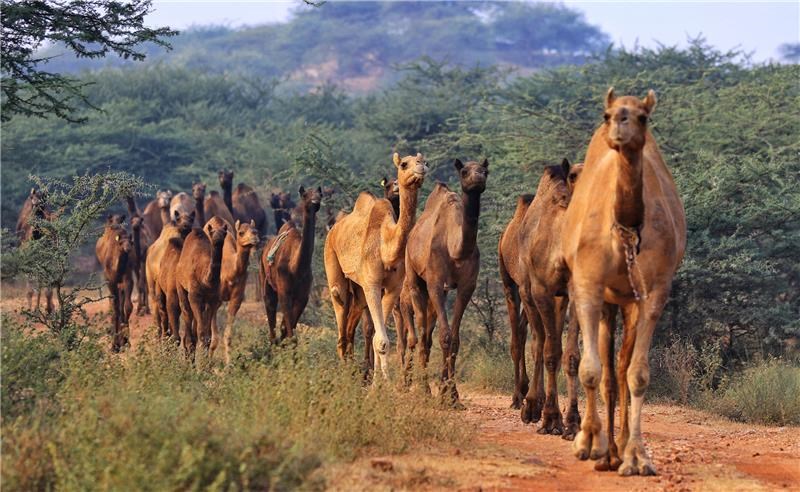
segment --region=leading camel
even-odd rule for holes
[[[587,396],[586,416],[573,444],[578,459],[599,459],[595,469],[619,469],[620,475],[651,475],[657,472],[646,452],[641,432],[641,415],[645,392],[650,378],[648,355],[654,329],[669,296],[672,280],[685,252],[686,226],[684,210],[673,179],[647,126],[656,104],[656,94],[651,90],[644,99],[628,96],[616,98],[612,87],[606,95],[604,122],[594,133],[587,152],[584,169],[564,218],[562,251],[571,274],[570,297],[574,303],[583,338],[583,353],[580,364],[579,375]],[[613,321],[618,305],[623,313],[623,339],[618,365],[621,428],[618,442],[613,441],[613,414],[616,384],[613,366]],[[600,422],[597,407],[597,390],[602,384],[607,416],[604,423]],[[631,410],[629,416],[627,404],[629,392],[631,396]],[[622,452],[621,466],[618,451]]]
[[[21,209],[16,226],[16,232],[21,246],[31,240],[37,240],[41,238],[41,231],[35,225],[30,223],[30,219],[34,217],[39,220],[49,220],[51,215],[45,204],[43,191],[32,188]],[[36,310],[39,311],[41,304],[41,288],[34,289],[30,284],[30,279],[27,282],[27,292],[28,310],[32,309],[32,304],[35,289],[36,294]],[[53,294],[50,288],[45,288],[46,308],[46,312],[50,314],[53,310]]]
[[[376,331],[372,343],[376,358],[375,366],[380,364],[383,374],[387,378],[389,341],[385,323],[386,316],[398,300],[404,274],[404,258],[406,243],[416,215],[418,193],[428,170],[427,164],[422,154],[400,158],[396,152],[393,156],[393,162],[396,167],[400,198],[400,215],[396,221],[390,202],[365,191],[360,194],[351,213],[342,218],[333,226],[326,239],[324,253],[324,261],[330,293],[338,327],[338,338],[337,349],[340,357],[344,358],[347,338],[346,325],[356,286],[361,289]]]

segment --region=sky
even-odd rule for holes
[[[768,1],[585,1],[567,0],[561,3],[583,12],[588,22],[599,27],[610,36],[615,45],[630,48],[636,46],[655,47],[659,44],[685,46],[688,38],[702,34],[710,45],[722,50],[737,48],[753,54],[753,61],[760,62],[781,58],[778,48],[782,43],[800,42],[800,0]],[[304,5],[301,0],[287,1],[271,0],[233,1],[179,0],[154,0],[155,8],[147,20],[150,25],[168,25],[173,28],[182,29],[195,25],[219,24],[234,27],[287,21],[295,8],[313,8]]]

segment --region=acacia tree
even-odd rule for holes
[[[2,71],[2,121],[8,121],[15,114],[43,117],[53,115],[74,122],[86,119],[75,115],[79,105],[88,103],[83,91],[86,84],[72,78],[46,71],[40,67],[49,59],[37,57],[37,50],[48,43],[63,44],[77,56],[87,58],[101,58],[111,52],[125,59],[142,60],[146,57],[141,47],[146,42],[170,48],[164,39],[178,33],[168,27],[151,28],[144,26],[144,18],[152,9],[152,0],[131,0],[126,2],[110,0],[2,0],[2,42],[0,67]]]

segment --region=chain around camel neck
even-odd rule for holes
[[[640,227],[629,227],[615,222],[613,228],[617,230],[624,247],[627,273],[628,278],[634,297],[637,301],[647,297],[642,279],[641,273],[635,260],[640,250],[641,238]],[[640,286],[642,287],[641,294],[639,290],[636,286],[637,283],[634,277],[634,270],[636,270]]]

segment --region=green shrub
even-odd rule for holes
[[[471,343],[466,343],[462,340],[462,352],[457,363],[461,374],[460,379],[467,384],[480,389],[501,391],[510,393],[513,389],[514,377],[509,347],[507,343],[490,340],[484,335],[475,337]],[[525,347],[529,348],[530,344]]]
[[[715,400],[714,410],[727,417],[737,420],[762,424],[793,425],[800,425],[800,367],[778,360],[770,360],[754,366],[733,377]]]

